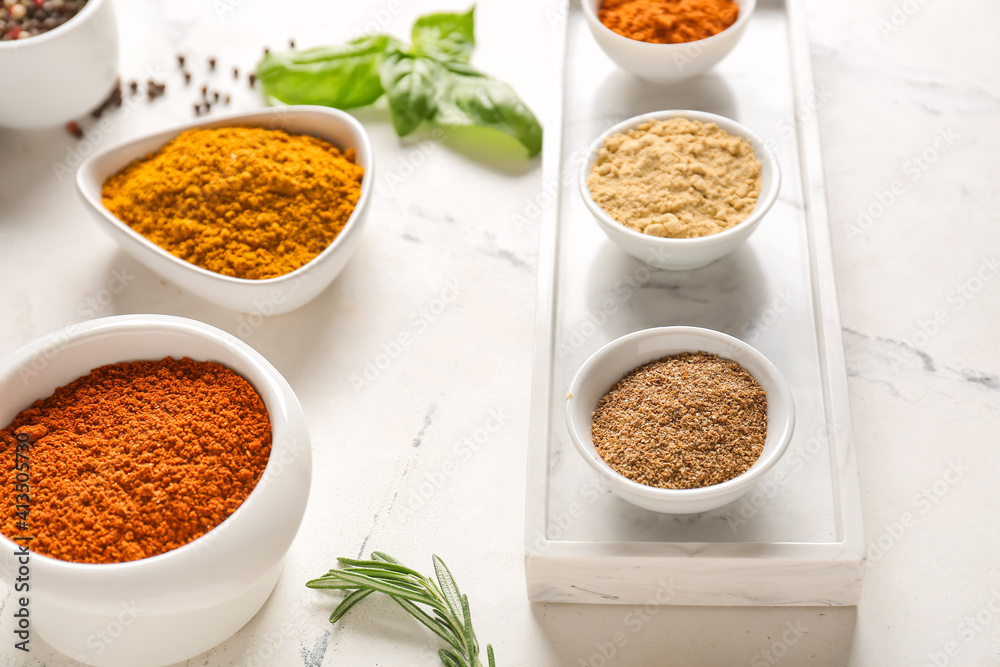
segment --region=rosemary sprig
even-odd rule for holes
[[[353,591],[343,599],[330,616],[330,623],[336,623],[356,604],[375,591],[387,594],[405,610],[450,646],[439,649],[439,656],[445,667],[483,667],[479,657],[479,644],[472,626],[467,596],[462,593],[445,563],[437,555],[433,556],[436,581],[404,565],[396,559],[382,552],[374,551],[371,560],[337,558],[346,567],[331,570],[324,575],[306,583],[308,587],[316,589],[337,589]],[[487,645],[488,666],[495,667],[494,653],[491,645]]]

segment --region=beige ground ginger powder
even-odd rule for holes
[[[751,145],[741,137],[731,135],[714,124],[679,117],[666,120],[647,121],[636,128],[607,138],[588,177],[588,186],[593,200],[607,212],[610,217],[633,230],[658,237],[689,238],[711,235],[730,228],[746,219],[754,209],[761,190],[761,165]]]
[[[629,371],[598,403],[592,417],[592,439],[598,454],[617,472],[636,482],[660,488],[685,489],[715,485],[742,474],[760,457],[767,434],[767,393],[752,375],[736,361],[698,351],[665,357]]]

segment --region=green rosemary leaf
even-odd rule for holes
[[[331,615],[329,619],[331,623],[336,623],[348,611],[356,604],[372,593],[374,591],[370,590],[356,590],[344,598]]]
[[[464,627],[469,646],[470,655],[478,655],[479,651],[479,645],[471,621],[471,614],[467,596],[462,593],[461,599]]]
[[[487,647],[487,651],[489,667],[495,667],[495,662],[494,651],[492,645],[488,643]]]
[[[375,560],[360,560],[345,558],[338,558],[339,563],[353,567],[375,568],[421,577],[420,573],[412,569],[397,563]],[[336,572],[339,570],[331,570],[331,572]]]
[[[461,651],[462,647],[459,642],[447,628],[428,615],[422,610],[410,601],[395,597],[392,597],[398,604],[415,618],[452,646],[457,650]]]
[[[455,652],[448,649],[439,649],[439,657],[446,667],[469,667],[468,663],[457,654]]]
[[[436,576],[439,583],[442,594],[452,612],[457,619],[461,619],[462,615],[462,610],[460,592],[454,579],[444,562],[437,556],[433,554],[432,559]]]
[[[340,570],[338,576],[341,585],[316,586],[319,588],[370,588],[376,591],[385,593],[392,596],[396,596],[434,606],[441,604],[441,602],[426,594],[416,592],[411,589],[398,586],[367,576],[355,574],[347,570]]]

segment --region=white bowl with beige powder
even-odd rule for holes
[[[623,499],[642,508],[667,514],[688,514],[710,511],[737,500],[755,486],[788,450],[794,428],[795,414],[793,399],[789,387],[776,367],[758,351],[743,341],[718,331],[694,327],[677,326],[646,329],[618,338],[594,353],[580,368],[569,387],[566,399],[566,422],[570,438],[580,455],[610,490]],[[735,362],[753,378],[766,395],[766,434],[756,459],[744,472],[719,483],[689,488],[664,488],[634,481],[620,472],[600,454],[595,444],[596,417],[603,399],[631,372],[664,357],[699,352]],[[718,389],[722,403],[740,404],[740,396],[729,396],[733,391],[731,383],[721,379]],[[726,414],[721,417],[708,415],[707,423],[727,423],[736,419],[736,414]],[[637,443],[655,429],[655,423],[642,428],[643,435],[627,447],[641,447]],[[694,450],[704,442],[679,443]],[[632,396],[627,400],[634,405],[642,402],[642,397]],[[618,432],[626,441],[631,437],[624,428]],[[691,413],[691,418],[698,422],[704,415]],[[643,461],[631,464],[634,469],[643,468]],[[719,452],[720,462],[725,463],[725,452]]]
[[[642,114],[615,125],[595,140],[581,171],[580,183],[583,200],[607,236],[626,252],[655,268],[678,270],[698,269],[732,252],[751,235],[778,198],[781,184],[780,166],[772,152],[754,132],[731,119],[702,111],[674,110]]]

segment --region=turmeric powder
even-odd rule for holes
[[[718,34],[736,22],[740,7],[732,0],[605,0],[598,12],[599,19],[607,27],[617,33],[634,40],[660,44],[692,42]]]
[[[223,275],[247,279],[268,279],[297,270],[320,254],[341,232],[360,198],[363,168],[356,163],[353,148],[342,152],[328,142],[309,136],[256,127],[223,127],[187,130],[155,152],[135,161],[105,181],[102,192],[103,206],[137,232],[179,258]]]

